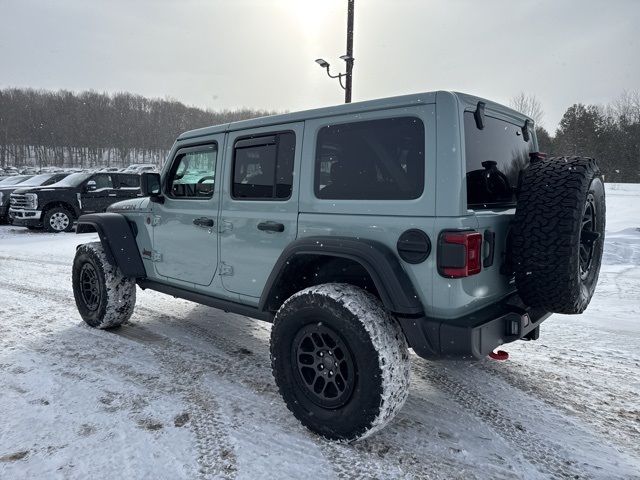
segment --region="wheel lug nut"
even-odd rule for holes
[[[332,351],[330,349],[328,352],[329,355],[332,355]]]
[[[320,364],[319,367],[320,370],[323,370],[324,369],[324,365],[322,364]]]
[[[320,352],[319,355],[321,357],[325,356],[324,355],[324,352]]]
[[[332,376],[333,375],[333,371],[329,371],[329,376]]]

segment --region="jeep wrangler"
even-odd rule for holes
[[[73,266],[73,292],[82,319],[95,328],[114,328],[131,319],[138,286],[272,323],[271,360],[274,378],[288,408],[307,428],[330,439],[357,440],[383,428],[401,408],[408,394],[410,365],[409,348],[422,358],[480,359],[507,342],[538,339],[541,323],[553,313],[577,314],[585,311],[595,290],[602,256],[605,215],[603,179],[594,159],[581,157],[546,158],[538,150],[533,121],[520,113],[490,101],[463,94],[439,91],[242,121],[186,132],[178,137],[162,172],[142,174],[142,197],[113,204],[106,213],[80,216],[76,232],[97,232],[101,242],[79,245]]]

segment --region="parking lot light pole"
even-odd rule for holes
[[[352,85],[354,58],[353,55],[353,37],[354,15],[354,0],[348,0],[347,31],[347,46],[346,44],[347,53],[339,58],[346,62],[346,73],[340,73],[336,75],[332,75],[330,72],[330,65],[328,62],[321,58],[315,60],[319,66],[326,69],[327,75],[331,78],[337,78],[341,86],[345,91],[345,103],[351,103],[352,97]],[[345,83],[341,80],[345,76]]]

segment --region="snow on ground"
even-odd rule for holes
[[[93,235],[53,235],[0,226],[0,479],[41,478],[242,478],[437,478],[447,479],[524,478],[567,478],[640,479],[640,185],[609,185],[607,189],[608,224],[604,266],[595,298],[584,316],[553,315],[543,326],[540,341],[508,345],[511,358],[508,362],[429,362],[413,356],[411,392],[407,404],[388,428],[355,446],[325,441],[306,431],[287,411],[271,377],[268,352],[269,325],[155,293],[138,291],[138,303],[131,324],[110,333],[85,327],[75,308],[70,281],[70,268],[76,244],[96,239]]]

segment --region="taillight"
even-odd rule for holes
[[[465,231],[445,231],[440,234],[438,244],[438,270],[441,275],[450,278],[458,278],[467,277],[481,272],[482,236],[479,232]]]

